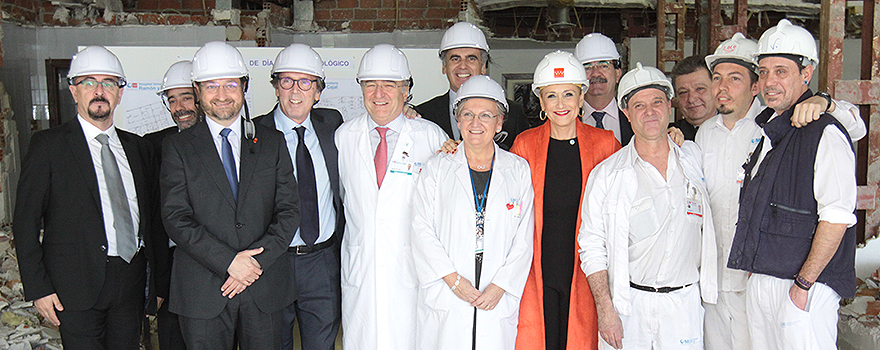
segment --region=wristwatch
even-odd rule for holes
[[[821,91],[817,93],[816,92],[815,96],[819,96],[824,98],[827,102],[828,103],[826,109],[825,108],[826,113],[830,108],[832,103],[833,103],[830,94],[824,91]]]

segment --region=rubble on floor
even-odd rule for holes
[[[10,225],[0,227],[0,349],[19,350],[62,350],[60,335],[58,329],[45,321],[39,315],[32,302],[25,302],[12,235]]]
[[[880,269],[866,280],[858,279],[857,293],[855,297],[846,301],[839,310],[838,335],[838,349],[876,349],[880,348],[880,310]]]

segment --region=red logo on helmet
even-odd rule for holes
[[[554,68],[554,78],[564,78],[564,68]]]
[[[723,50],[726,53],[730,53],[736,50],[737,46],[736,44],[732,44],[724,47]]]

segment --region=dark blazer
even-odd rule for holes
[[[620,141],[622,146],[626,146],[630,141],[634,135],[631,125],[627,117],[620,108],[618,112],[621,135],[621,139]]]
[[[297,187],[292,172],[292,165],[283,136],[276,130],[257,125],[255,139],[249,140],[242,135],[241,142],[238,202],[234,199],[207,123],[203,122],[177,134],[169,136],[164,140],[160,182],[164,224],[169,237],[177,243],[172,270],[169,311],[182,316],[194,318],[214,318],[222,312],[229,299],[221,295],[221,287],[228,277],[227,268],[239,251],[263,247],[264,251],[254,257],[262,267],[263,273],[244,293],[249,293],[257,307],[264,313],[272,313],[290,304],[296,297],[290,266],[285,253],[299,224],[299,205]]]
[[[153,239],[155,268],[153,272],[156,288],[156,292],[157,296],[168,299],[170,291],[170,284],[172,260],[168,245],[169,238],[162,224],[161,212],[158,208],[154,211],[156,215],[157,224],[153,231]],[[146,134],[142,137],[153,145],[157,160],[156,169],[158,169],[161,161],[161,153],[163,140],[168,136],[179,133],[178,126],[173,126],[151,133]],[[154,176],[154,186],[158,189],[159,183],[158,176]]]
[[[87,310],[95,305],[104,282],[107,257],[107,244],[96,172],[82,128],[78,120],[74,119],[60,126],[35,133],[31,139],[29,151],[22,164],[16,202],[13,227],[20,271],[26,300],[34,300],[56,292],[65,310]],[[151,236],[153,212],[158,206],[155,187],[150,186],[150,179],[155,178],[153,147],[148,142],[134,134],[118,129],[117,133],[125,151],[134,180],[140,218],[138,232],[144,242],[146,255],[152,265],[152,249]],[[41,223],[44,230],[42,243],[40,239]],[[148,283],[149,291],[153,290],[152,283]]]
[[[414,107],[414,108],[422,117],[435,123],[443,129],[447,134],[449,138],[453,138],[452,126],[449,114],[449,91],[443,94]],[[502,133],[507,133],[506,137],[498,143],[502,149],[509,150],[513,143],[516,136],[523,131],[529,128],[529,124],[524,112],[523,107],[518,103],[512,100],[508,99],[509,111],[507,117],[502,126]]]
[[[697,128],[689,123],[688,123],[686,119],[679,119],[674,122],[669,124],[668,127],[675,127],[681,130],[684,136],[685,140],[693,141],[697,132]]]
[[[336,223],[334,237],[338,243],[341,243],[345,222],[339,182],[338,159],[338,151],[335,144],[334,137],[336,129],[343,123],[343,117],[337,110],[326,108],[313,108],[310,117],[321,147],[322,152],[329,176],[331,190],[333,194],[333,204],[336,211]],[[276,129],[276,124],[274,118],[274,113],[278,108],[278,104],[268,113],[254,118],[254,122],[272,129]]]

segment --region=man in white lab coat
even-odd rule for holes
[[[336,132],[335,139],[339,154],[338,162],[345,210],[346,226],[341,248],[341,266],[343,343],[344,349],[415,349],[416,305],[418,282],[414,268],[410,241],[412,196],[416,178],[426,160],[436,152],[447,138],[445,132],[435,124],[423,119],[406,119],[401,112],[409,98],[412,81],[405,54],[393,46],[381,44],[367,51],[361,61],[357,77],[362,89],[367,113],[342,124]]]

